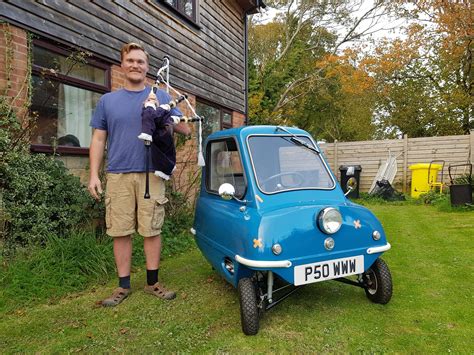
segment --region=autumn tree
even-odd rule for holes
[[[373,134],[372,115],[373,100],[372,91],[367,89],[372,83],[370,77],[364,72],[355,67],[349,57],[341,54],[340,47],[347,43],[358,40],[375,30],[375,25],[385,10],[380,0],[363,10],[363,1],[274,0],[266,3],[279,9],[280,13],[273,21],[263,24],[252,22],[249,31],[249,115],[251,124],[266,123],[296,125],[310,131],[318,137],[330,141],[336,139],[343,140],[368,139]]]
[[[467,1],[452,2],[444,1],[421,1],[407,4],[398,0],[396,9],[400,15],[412,21],[411,25],[406,28],[402,39],[385,39],[380,42],[374,52],[364,57],[360,62],[361,66],[375,79],[377,99],[375,114],[379,129],[378,137],[392,137],[404,134],[414,137],[469,133],[473,127],[473,69],[472,65],[473,33],[472,4]]]

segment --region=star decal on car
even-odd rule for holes
[[[253,239],[253,247],[255,248],[259,248],[263,247],[263,244],[261,239]]]

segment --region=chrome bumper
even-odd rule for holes
[[[288,268],[292,266],[292,265],[291,261],[287,260],[277,261],[266,261],[254,260],[246,259],[238,255],[235,256],[236,261],[240,263],[241,264],[251,267],[260,268]]]
[[[367,249],[367,254],[373,254],[383,252],[389,250],[391,247],[390,243],[387,243],[386,245],[378,247],[372,247]]]

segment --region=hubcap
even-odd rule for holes
[[[375,274],[372,270],[369,270],[365,275],[367,290],[371,295],[374,295],[377,291],[378,286],[377,284],[377,280]]]

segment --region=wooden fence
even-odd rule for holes
[[[443,177],[443,182],[449,182],[448,169],[449,164],[474,162],[474,130],[471,130],[470,135],[448,136],[420,138],[410,138],[406,136],[402,139],[370,141],[325,143],[319,145],[334,172],[340,177],[339,166],[344,165],[358,165],[362,167],[360,183],[360,191],[365,192],[369,190],[380,167],[389,158],[389,150],[392,155],[398,156],[397,161],[397,172],[393,184],[397,189],[407,193],[410,189],[411,173],[409,166],[418,163],[429,163],[434,160],[445,160],[445,167],[442,174],[438,174],[438,181]]]

